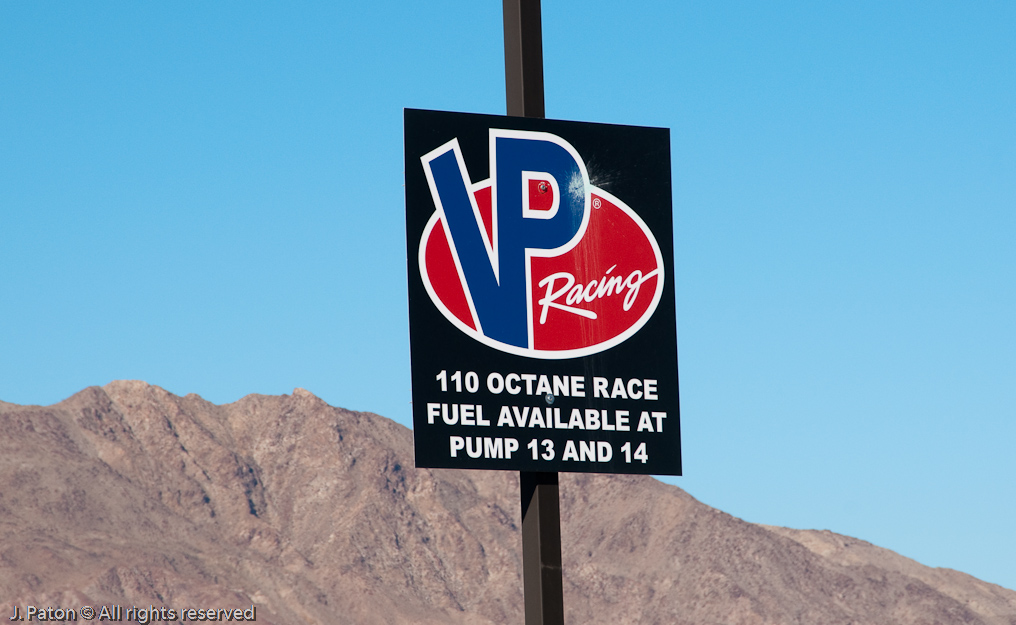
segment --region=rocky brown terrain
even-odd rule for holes
[[[302,389],[283,396],[250,396],[228,405],[214,405],[193,394],[182,398],[142,382],[117,382],[87,389],[56,405],[45,407],[0,403],[0,607],[101,605],[240,608],[256,604],[259,623],[522,623],[518,476],[513,473],[415,469],[411,431],[380,416],[334,408]],[[566,621],[572,624],[667,623],[705,625],[1016,624],[1016,593],[952,570],[932,569],[859,540],[827,532],[793,530],[747,523],[702,504],[679,489],[646,477],[561,475]]]

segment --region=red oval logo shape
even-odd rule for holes
[[[563,359],[597,354],[622,342],[640,330],[656,310],[664,288],[664,266],[661,251],[651,231],[637,213],[612,194],[588,184],[588,219],[584,219],[575,244],[558,255],[526,255],[526,288],[529,336],[528,346],[508,344],[486,335],[482,330],[461,265],[440,210],[436,211],[424,230],[419,251],[419,265],[424,285],[433,303],[453,325],[476,340],[504,352],[540,359]],[[542,177],[539,173],[525,172],[523,183],[523,212],[528,218],[543,219],[540,210],[550,215],[556,212],[561,189],[553,177]],[[490,180],[469,187],[489,250],[496,239]]]

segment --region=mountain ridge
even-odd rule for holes
[[[182,397],[140,381],[116,381],[101,387],[90,387],[53,406],[0,405],[0,601],[75,606],[89,602],[222,608],[258,606],[258,619],[269,623],[522,623],[521,570],[517,473],[418,469],[413,466],[412,432],[378,415],[334,408],[302,388],[283,396],[251,395],[217,406],[192,393]],[[865,542],[836,534],[754,525],[704,505],[680,489],[644,476],[561,475],[561,495],[566,621],[570,623],[918,623],[1016,625],[1016,593],[949,569],[932,569]]]

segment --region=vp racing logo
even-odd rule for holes
[[[471,183],[457,138],[421,157],[436,210],[424,229],[419,252],[420,273],[430,298],[445,317],[461,331],[487,345],[504,352],[541,359],[571,358],[598,353],[618,344],[635,334],[652,316],[662,295],[664,267],[658,243],[642,219],[621,200],[590,184],[584,161],[568,142],[550,133],[489,129],[490,179]]]

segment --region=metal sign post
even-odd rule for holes
[[[511,116],[545,118],[544,93],[541,9],[539,0],[503,0],[503,5],[507,114]]]
[[[563,589],[558,472],[535,472],[521,471],[520,478],[522,517],[523,570],[525,613],[525,625],[563,625]]]
[[[526,625],[563,625],[563,586],[558,472],[520,471],[520,487],[522,518],[523,574]],[[541,118],[545,117],[540,0],[503,0],[506,99],[508,116]]]

